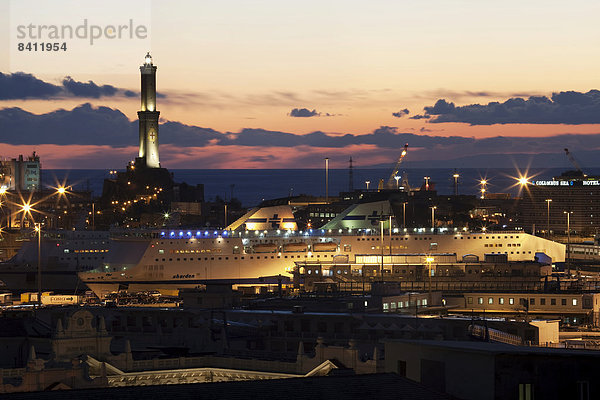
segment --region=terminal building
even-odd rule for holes
[[[550,180],[534,180],[524,188],[523,199],[521,203],[523,225],[527,231],[531,230],[543,234],[555,234],[566,235],[568,224],[571,234],[590,235],[596,234],[600,225],[600,176],[587,176],[581,173],[567,172]]]

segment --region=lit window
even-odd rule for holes
[[[509,303],[510,305],[514,305],[514,298],[509,298]]]
[[[500,298],[499,299],[499,304],[502,305],[504,304],[504,298],[502,297]]]
[[[483,299],[484,298],[480,297],[478,299],[478,304],[483,304]]]
[[[494,298],[490,297],[488,299],[488,304],[491,304],[489,305],[493,304],[493,299]]]
[[[577,306],[577,299],[572,299],[572,304],[573,306]]]

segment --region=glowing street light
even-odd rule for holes
[[[432,228],[432,232],[434,231],[435,227],[435,209],[437,208],[436,206],[432,206],[431,209],[431,214]]]
[[[432,299],[431,298],[431,282],[432,270],[431,266],[434,261],[435,261],[433,257],[428,256],[425,261],[428,265],[428,271],[429,289],[428,288],[429,295],[428,304],[431,304]]]
[[[547,207],[547,234],[548,238],[550,234],[550,228],[549,230],[550,222],[549,224],[550,218],[550,204],[552,201],[552,199],[546,199]]]
[[[366,182],[365,180],[366,187],[367,192],[369,190],[369,186],[371,182],[368,180]]]
[[[485,199],[485,193],[487,190],[487,186],[486,186],[488,182],[486,179],[481,179],[479,182],[481,195],[481,199]]]
[[[399,183],[400,177],[399,175],[395,175],[394,178],[396,181],[396,188],[398,191],[399,187]]]

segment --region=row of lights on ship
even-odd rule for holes
[[[163,238],[169,238],[173,239],[180,238],[222,237],[234,237],[237,232],[228,230],[218,231],[217,230],[211,231],[206,230],[204,231],[171,231],[169,232],[161,231],[160,236]],[[289,230],[282,232],[280,229],[275,232],[278,235],[299,235],[308,236],[316,234],[319,235],[334,233],[332,229],[326,230],[313,230],[311,229],[306,231],[299,230],[298,232]],[[268,230],[261,231],[255,230],[253,235],[263,237],[269,234]],[[376,233],[377,231],[373,229],[357,229],[355,233]],[[412,232],[419,233],[426,233],[430,228],[413,228]],[[453,228],[453,233],[465,232],[469,231],[467,227],[463,227],[460,231],[458,228]],[[251,231],[246,230],[245,232],[237,231],[238,236],[247,235],[251,235]],[[440,228],[439,231],[443,233],[451,230],[448,228]],[[400,228],[394,228],[392,233],[400,233]],[[404,227],[403,233],[408,234],[409,230]],[[350,234],[354,231],[348,227],[347,232]],[[345,231],[342,229],[338,229],[337,232],[341,234]],[[481,231],[487,231],[484,226]]]

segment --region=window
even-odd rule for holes
[[[561,299],[561,304],[564,306],[568,305],[567,304],[567,299],[563,299],[565,298]]]
[[[473,298],[472,297],[468,297],[467,299],[467,303],[470,304],[474,303],[473,302]]]
[[[521,400],[533,400],[533,384],[519,384],[519,395],[518,399]]]
[[[383,310],[384,312],[389,310],[389,303],[383,303]]]
[[[577,303],[577,299],[573,298],[572,300],[572,304],[573,306],[577,306],[578,302]]]
[[[556,304],[556,300],[557,299],[553,298],[551,300],[551,305],[555,306]]]
[[[490,297],[488,299],[488,304],[491,304],[489,305],[493,304],[493,299],[494,298]]]
[[[505,298],[501,297],[499,299],[499,304],[502,305],[504,304],[504,299]]]
[[[514,305],[514,298],[509,298],[509,303],[510,305]]]
[[[546,305],[546,300],[545,298],[541,298],[540,301],[540,305]]]
[[[532,305],[535,305],[535,298],[531,298],[529,302],[531,306]]]
[[[478,300],[478,304],[483,304],[483,297],[479,297]]]

